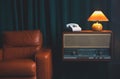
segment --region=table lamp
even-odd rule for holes
[[[88,21],[90,21],[97,22],[92,25],[92,30],[97,31],[101,31],[103,28],[102,24],[98,22],[106,21],[110,21],[108,19],[101,10],[98,10],[94,11],[88,19]]]

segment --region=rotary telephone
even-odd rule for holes
[[[70,27],[74,33],[76,31],[81,31],[82,29],[78,24],[74,23],[68,23],[66,26],[67,28]]]

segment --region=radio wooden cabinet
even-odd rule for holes
[[[103,30],[99,32],[97,31],[87,30],[83,30],[80,32],[63,32],[63,53],[62,57],[64,61],[72,61],[70,60],[75,61],[110,61],[112,58],[112,31],[108,30]]]

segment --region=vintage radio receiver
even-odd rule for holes
[[[66,60],[70,59],[74,60],[78,59],[79,60],[109,60],[111,59],[112,51],[112,46],[111,48],[112,40],[112,32],[107,30],[104,30],[100,32],[91,31],[87,30],[84,30],[80,32],[64,32],[63,35],[63,59]]]

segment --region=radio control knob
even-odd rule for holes
[[[76,55],[76,52],[74,51],[73,50],[72,55]]]

